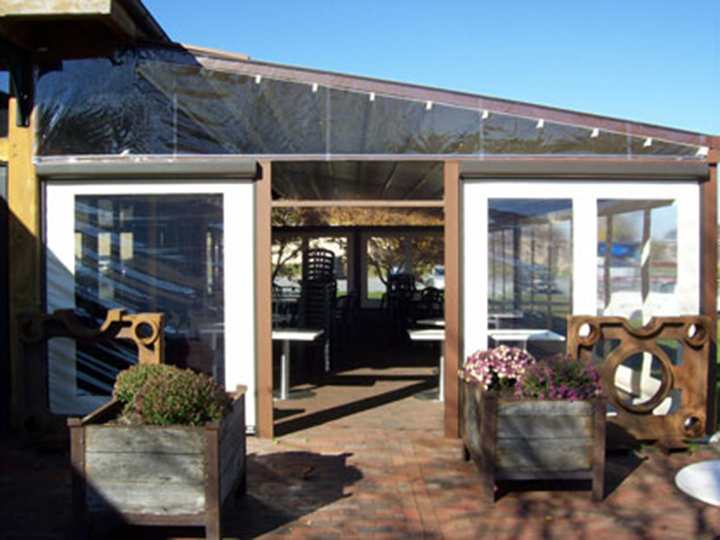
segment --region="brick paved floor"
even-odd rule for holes
[[[665,455],[651,448],[638,452],[610,454],[608,461],[606,500],[594,504],[581,484],[513,485],[500,493],[494,506],[479,499],[479,477],[473,465],[462,461],[460,443],[442,437],[442,404],[412,397],[411,393],[431,387],[436,376],[431,367],[399,366],[380,370],[352,369],[331,380],[329,386],[313,387],[314,399],[277,402],[278,425],[287,433],[274,440],[249,439],[248,492],[228,516],[226,533],[229,538],[326,539],[355,538],[401,538],[593,539],[693,539],[714,540],[720,538],[720,510],[690,499],[674,487],[674,474],[687,463],[720,458],[718,445],[706,445],[691,453]],[[57,448],[30,448],[17,441],[0,442],[0,539],[66,539],[70,516],[68,456]],[[95,538],[201,538],[202,530],[122,528],[114,529],[98,527]]]

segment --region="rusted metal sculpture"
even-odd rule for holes
[[[139,363],[164,363],[165,358],[164,327],[164,313],[127,314],[125,309],[113,309],[108,312],[106,319],[99,328],[86,326],[72,310],[58,310],[51,314],[25,314],[19,316],[19,328],[22,358],[28,374],[26,380],[24,429],[29,432],[38,432],[48,434],[64,435],[66,430],[64,419],[54,418],[49,409],[47,343],[51,338],[70,338],[79,342],[94,343],[122,340],[132,341],[137,347]]]
[[[635,441],[656,441],[666,448],[684,448],[686,440],[703,438],[711,427],[707,425],[707,406],[709,365],[713,339],[710,318],[705,316],[654,317],[642,328],[634,328],[627,319],[619,317],[583,316],[568,316],[567,352],[586,361],[593,361],[601,375],[601,383],[612,409],[608,417],[608,444],[615,447],[628,445]],[[640,365],[641,369],[630,369],[631,364]]]

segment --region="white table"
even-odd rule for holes
[[[565,342],[565,337],[549,330],[531,329],[488,329],[488,336],[494,340],[500,342],[506,341],[513,342],[521,342],[523,350],[526,350],[528,341],[550,341]]]
[[[429,319],[421,319],[416,321],[417,324],[423,326],[441,327],[444,328],[445,324],[445,318],[431,318]]]
[[[437,401],[442,402],[444,401],[444,352],[445,328],[432,328],[428,329],[409,329],[408,334],[411,340],[416,341],[440,341],[439,378],[438,386]]]
[[[322,329],[279,328],[272,331],[272,339],[275,341],[282,341],[281,368],[281,379],[279,399],[284,400],[290,399],[290,345],[292,341],[296,341],[313,342],[324,333]]]
[[[514,321],[523,319],[523,315],[522,312],[499,312],[495,313],[488,313],[488,320],[489,326],[494,325],[494,328],[500,328],[501,322]]]

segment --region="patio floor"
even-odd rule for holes
[[[480,501],[479,477],[473,465],[462,461],[460,442],[442,438],[442,404],[413,397],[413,393],[431,387],[436,376],[431,367],[399,366],[383,369],[352,369],[332,378],[323,387],[314,387],[315,398],[277,402],[278,429],[287,433],[273,440],[250,438],[248,448],[248,494],[237,502],[227,521],[227,538],[296,538],[301,539],[382,538],[614,539],[720,539],[720,510],[690,499],[674,487],[674,474],[687,463],[720,458],[719,445],[705,445],[692,452],[665,455],[652,447],[629,453],[612,453],[607,461],[606,500],[593,504],[583,484],[512,485],[493,506]],[[61,448],[30,447],[16,440],[0,441],[0,539],[65,539],[70,520],[68,455]],[[202,538],[201,529],[111,528],[99,526],[93,538]]]

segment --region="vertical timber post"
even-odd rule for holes
[[[460,366],[460,279],[460,183],[458,162],[444,162],[444,242],[445,286],[445,334],[444,379],[441,383],[444,387],[444,432],[446,438],[459,438],[459,387],[458,370]]]
[[[707,434],[713,434],[718,429],[717,406],[717,376],[718,372],[717,355],[717,301],[718,223],[718,174],[717,167],[720,160],[720,137],[714,137],[711,141],[711,147],[708,154],[709,174],[709,179],[701,184],[701,242],[702,248],[701,275],[701,314],[711,318],[711,335],[710,356],[708,368],[707,418]]]
[[[9,304],[9,327],[12,425],[16,429],[31,428],[31,425],[22,426],[25,403],[25,393],[26,381],[32,376],[20,358],[17,317],[21,312],[39,312],[42,307],[40,260],[40,189],[32,161],[33,149],[33,119],[28,127],[18,125],[18,108],[17,99],[14,95],[9,102],[7,188],[9,213],[8,234],[9,265],[8,272]]]
[[[256,332],[257,408],[257,435],[262,438],[273,438],[273,433],[273,368],[272,327],[271,250],[272,246],[271,214],[272,208],[271,173],[272,162],[268,161],[260,162],[261,176],[255,184],[255,248],[256,322]],[[255,395],[248,398],[254,399]]]

